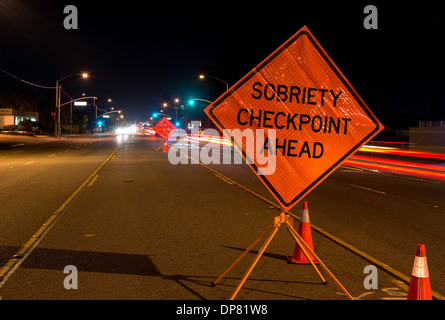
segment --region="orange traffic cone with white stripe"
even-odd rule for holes
[[[313,250],[313,246],[310,222],[308,209],[307,202],[304,202],[303,205],[300,219],[297,232],[307,245]],[[306,257],[297,242],[295,245],[294,251],[292,256],[287,256],[287,258],[291,263],[300,264],[308,264],[310,263]],[[310,257],[315,264],[319,264],[318,263],[313,256],[308,252]]]
[[[168,148],[167,139],[164,144],[163,151],[164,152],[168,152]]]
[[[427,264],[425,247],[423,244],[419,244],[418,243],[412,273],[407,300],[432,300],[432,295],[429,276],[428,268]]]

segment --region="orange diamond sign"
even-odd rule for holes
[[[288,210],[326,178],[350,156],[383,129],[382,125],[311,33],[307,27],[304,27],[293,36],[219,98],[206,108],[205,112],[212,120],[233,142],[238,151],[285,210]],[[274,161],[274,170],[265,170],[265,157]],[[251,135],[254,139],[248,140]]]
[[[171,131],[175,130],[176,128],[165,116],[153,129],[156,133],[160,135],[162,138],[166,140],[168,137]]]

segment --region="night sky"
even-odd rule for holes
[[[154,111],[159,111],[166,97],[179,98],[183,104],[191,97],[214,100],[226,90],[223,84],[210,78],[204,81],[198,79],[199,72],[207,71],[232,85],[241,78],[302,27],[306,25],[373,111],[386,127],[400,128],[422,120],[445,120],[445,106],[444,45],[445,35],[443,7],[440,1],[405,2],[383,1],[309,1],[257,1],[253,2],[239,1],[176,2],[128,1],[0,0],[0,68],[28,81],[45,86],[55,86],[55,80],[74,73],[89,72],[90,78],[85,80],[75,77],[64,80],[63,87],[77,98],[84,92],[104,99],[113,98],[113,106],[124,109],[127,116],[134,121],[146,121]],[[367,4],[374,4],[378,10],[378,30],[366,30],[362,24],[366,16],[362,11]],[[75,5],[78,10],[78,30],[66,30],[62,24],[66,16],[62,11],[66,5]],[[0,72],[0,93],[15,85],[17,81]],[[47,89],[36,89],[40,95]]]

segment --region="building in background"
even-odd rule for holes
[[[30,120],[31,122],[35,122],[39,121],[39,114],[38,112],[26,111],[22,111],[11,108],[0,108],[0,128],[1,130],[4,126],[11,125],[17,125],[22,121],[26,120]]]

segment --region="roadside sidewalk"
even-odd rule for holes
[[[25,145],[30,145],[53,141],[57,140],[54,137],[46,135],[40,135],[32,136],[22,135],[6,134],[0,133],[0,149],[8,149],[12,148],[21,147]]]
[[[20,147],[27,145],[33,145],[57,141],[68,138],[74,137],[91,136],[86,134],[77,134],[62,136],[60,138],[56,138],[50,135],[36,135],[32,136],[16,134],[8,134],[0,133],[0,150],[5,149],[10,149]]]

